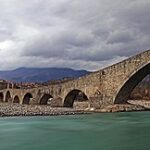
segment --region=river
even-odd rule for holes
[[[129,112],[131,113],[124,112],[126,113],[112,113],[96,114],[68,116],[62,116],[40,117],[24,117],[0,118],[0,150],[150,150],[150,112]]]

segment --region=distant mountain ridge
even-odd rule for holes
[[[76,78],[82,76],[83,76],[89,73],[88,71],[84,70],[75,70],[68,68],[27,68],[24,67],[9,71],[0,71],[0,77],[1,79],[13,81],[18,82],[45,82],[49,80],[54,80],[66,78]]]

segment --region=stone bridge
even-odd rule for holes
[[[72,107],[76,103],[81,104],[84,102],[88,103],[88,107],[95,108],[103,108],[108,105],[126,103],[131,93],[136,86],[146,75],[150,74],[150,49],[141,53],[131,57],[123,61],[103,69],[96,72],[91,73],[85,76],[69,81],[62,83],[30,89],[5,89],[0,91],[0,97],[1,101],[6,102],[25,104],[39,104],[44,105],[48,104],[53,107]]]

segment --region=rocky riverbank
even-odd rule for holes
[[[86,112],[81,110],[76,110],[72,108],[51,108],[50,106],[42,105],[28,105],[12,104],[4,103],[0,103],[0,117],[11,116],[44,116],[61,115],[69,115],[82,114],[86,114],[90,112]]]
[[[103,109],[99,109],[95,111],[98,112],[124,112],[139,111],[146,111],[150,110],[150,109],[145,108],[141,106],[134,105],[128,104],[116,104],[114,105],[110,105]]]
[[[141,106],[132,105],[128,104],[110,105],[103,109],[96,109],[96,110],[92,108],[85,109],[69,108],[61,108],[59,107],[53,108],[47,105],[28,105],[14,104],[4,103],[0,103],[0,117],[15,116],[45,116],[62,115],[68,115],[83,114],[87,114],[97,112],[103,113],[116,112],[121,112],[138,111],[143,111],[150,110],[150,109],[147,109]]]

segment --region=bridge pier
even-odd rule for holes
[[[107,106],[115,104],[113,102],[113,98],[111,97],[102,97],[101,95],[99,96],[93,96],[89,98],[89,103],[91,108],[100,109],[105,108]]]
[[[49,101],[49,105],[52,107],[63,107],[62,102],[62,98],[60,97],[55,97],[53,98]]]
[[[32,105],[38,105],[38,102],[36,98],[30,98],[30,100],[29,104]]]

